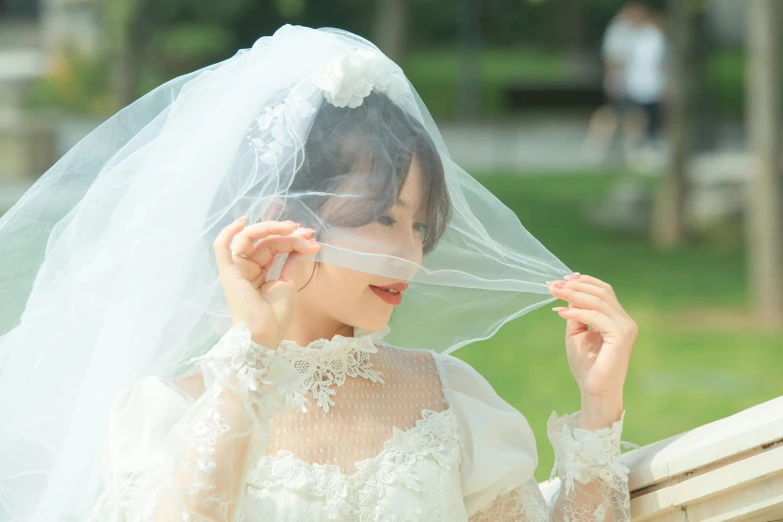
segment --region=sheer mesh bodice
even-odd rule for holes
[[[330,383],[328,389],[334,396],[320,387],[321,378],[309,387],[308,399],[315,404],[314,397],[322,397],[322,405],[313,404],[307,413],[299,411],[286,411],[272,419],[267,454],[274,455],[286,450],[295,457],[311,463],[336,465],[346,474],[356,473],[355,462],[368,459],[377,455],[383,450],[384,443],[393,437],[393,426],[404,431],[411,430],[422,417],[422,410],[439,412],[447,408],[433,358],[429,352],[402,350],[382,344],[372,358],[372,363],[357,364],[356,377],[348,377],[341,385],[333,385],[328,377],[322,380]],[[310,368],[318,363],[308,348],[297,360],[297,365]],[[345,362],[354,360],[349,352]],[[334,375],[327,370],[326,375]]]
[[[394,434],[393,429],[409,431],[423,418],[423,412],[439,412],[448,408],[432,352],[422,350],[402,350],[381,342],[375,345],[376,353],[358,350],[350,343],[317,343],[305,348],[286,342],[281,351],[304,378],[303,389],[308,403],[307,410],[283,410],[270,420],[266,456],[289,454],[296,459],[312,464],[337,466],[344,474],[356,473],[355,463],[377,456]],[[195,399],[203,393],[203,377],[199,373],[174,381]]]
[[[602,520],[628,520],[627,470],[618,461],[622,419],[611,429],[589,431],[576,429],[577,415],[550,418],[549,434],[558,458],[556,469],[564,480],[560,495],[547,504],[532,475],[537,463],[535,441],[524,417],[498,397],[484,379],[465,363],[453,357],[424,350],[402,350],[379,341],[387,330],[317,341],[304,348],[286,340],[276,352],[253,344],[245,327],[235,327],[183,377],[170,381],[147,377],[119,398],[113,411],[110,441],[104,463],[105,491],[93,511],[92,521],[287,521],[300,520],[373,521],[402,520],[479,522],[488,521]]]

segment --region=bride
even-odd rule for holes
[[[168,82],[115,115],[71,150],[0,221],[0,243],[8,269],[0,281],[8,296],[0,335],[0,520],[17,522],[506,521],[629,521],[628,469],[620,462],[624,380],[638,329],[607,282],[570,271],[522,227],[515,215],[451,160],[429,114],[400,69],[367,41],[340,30],[285,26],[227,60]],[[565,320],[568,361],[581,393],[581,411],[548,420],[548,437],[555,450],[560,492],[545,500],[533,475],[538,463],[536,443],[526,418],[501,398],[478,372],[451,354],[459,347],[492,336],[502,324],[558,298],[569,303],[556,311]]]

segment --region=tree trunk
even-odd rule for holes
[[[401,65],[405,58],[408,29],[409,11],[410,7],[409,0],[376,0],[374,25],[373,30],[375,44],[390,58]]]
[[[112,57],[111,80],[111,87],[115,103],[118,109],[126,106],[136,100],[137,93],[139,66],[145,43],[149,36],[145,32],[148,5],[147,0],[111,0],[107,5],[108,14],[106,24],[106,31],[109,36],[108,43]]]
[[[460,0],[460,28],[459,32],[460,44],[460,75],[458,109],[458,116],[464,121],[471,121],[477,119],[480,111],[480,59],[479,55],[480,47],[480,38],[478,17],[480,4],[478,0]]]
[[[760,321],[771,325],[783,323],[783,182],[781,178],[781,89],[780,50],[781,40],[780,25],[783,21],[779,0],[754,0],[749,3],[748,31],[747,120],[751,152],[753,156],[755,170],[752,183],[749,187],[747,209],[747,229],[749,261],[749,279],[754,302]]]
[[[136,57],[127,42],[124,42],[122,47],[117,49],[115,58],[113,62],[112,69],[111,85],[114,93],[113,97],[118,108],[124,107],[135,100],[137,79]]]
[[[652,232],[653,243],[662,248],[676,248],[686,240],[685,220],[684,216],[687,186],[687,168],[692,148],[693,95],[693,49],[693,7],[689,1],[681,0],[670,0],[669,5],[671,14],[669,24],[673,49],[669,55],[671,59],[669,66],[669,88],[665,108],[669,157],[665,177],[655,199]]]

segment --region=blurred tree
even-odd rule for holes
[[[666,101],[667,115],[667,136],[669,144],[669,156],[665,177],[655,198],[652,228],[652,239],[655,244],[663,248],[678,248],[686,239],[685,221],[684,216],[687,186],[686,174],[688,162],[692,152],[692,128],[694,116],[694,95],[697,70],[695,63],[695,46],[694,42],[695,30],[699,14],[704,8],[704,0],[670,0],[668,5],[670,41],[673,48],[671,54],[669,95]]]
[[[285,18],[294,18],[302,15],[305,10],[306,6],[305,0],[276,0],[277,9],[281,16]]]
[[[779,0],[755,0],[749,3],[748,30],[747,111],[747,122],[755,169],[747,207],[747,230],[751,289],[759,318],[767,324],[778,325],[783,324],[783,181],[781,169],[781,87],[781,24],[783,20],[782,8]]]
[[[252,0],[223,0],[216,2],[205,0],[106,0],[104,17],[107,48],[113,67],[113,94],[118,108],[126,105],[148,90],[171,78],[200,68],[228,57],[243,45],[248,46],[263,34],[269,34],[290,19],[305,16],[308,6],[307,0],[276,0],[268,2],[256,2]]]
[[[480,5],[479,0],[460,0],[460,15],[459,19],[460,35],[460,84],[458,104],[458,113],[461,119],[468,121],[478,118],[480,102],[479,82],[480,70],[480,60],[479,56],[480,48],[479,18],[480,14],[479,9]]]
[[[105,35],[110,62],[112,66],[111,75],[111,83],[112,97],[117,110],[135,100],[138,80],[138,63],[141,57],[141,51],[145,29],[143,22],[145,13],[149,6],[148,0],[108,0],[105,6]]]
[[[371,40],[388,56],[398,64],[402,64],[407,50],[408,32],[410,9],[410,0],[376,0],[372,36]]]
[[[232,31],[232,23],[241,15],[248,0],[224,0],[220,2],[181,0],[168,0],[164,3],[150,0],[107,0],[105,8],[107,51],[111,55],[113,64],[112,83],[114,98],[118,108],[132,102],[140,94],[161,81],[198,68],[222,57],[237,44]],[[144,85],[144,74],[153,76],[148,85]]]

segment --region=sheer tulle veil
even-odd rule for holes
[[[167,82],[111,117],[50,168],[0,221],[0,520],[45,522],[82,521],[101,489],[100,468],[109,407],[119,390],[151,374],[171,378],[187,370],[189,360],[208,351],[232,323],[217,276],[212,242],[220,229],[246,213],[250,224],[269,215],[295,219],[318,231],[321,262],[411,281],[403,303],[395,313],[387,341],[397,346],[447,352],[492,335],[506,322],[554,300],[544,281],[561,277],[571,271],[523,227],[516,215],[452,160],[433,120],[401,69],[368,41],[342,30],[285,26],[228,59]],[[376,228],[367,226],[396,198],[414,154],[422,164],[428,197],[423,262],[414,262]]]

